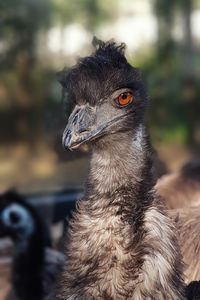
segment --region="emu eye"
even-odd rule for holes
[[[121,94],[116,98],[116,104],[119,106],[123,107],[127,105],[132,102],[133,97],[133,93],[131,92],[125,92]]]

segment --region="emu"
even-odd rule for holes
[[[7,299],[30,300],[42,300],[51,290],[59,272],[61,271],[64,260],[64,255],[48,248],[51,244],[49,233],[43,221],[35,209],[31,205],[24,201],[23,197],[15,191],[8,191],[0,195],[0,237],[10,237],[14,243],[14,255],[12,267],[12,281],[13,289],[8,295]]]
[[[162,197],[167,207],[171,209],[181,208],[200,205],[200,160],[192,160],[183,165],[179,170],[173,173],[162,176],[156,183],[155,188],[156,192]]]
[[[186,163],[177,171],[171,174],[165,175],[158,180],[155,187],[156,192],[162,197],[163,201],[170,210],[168,211],[173,220],[176,224],[178,231],[178,239],[184,264],[185,264],[184,273],[185,282],[188,283],[194,280],[200,280],[200,241],[199,239],[200,223],[200,160],[193,160]],[[198,285],[191,284],[191,287]]]
[[[59,80],[68,94],[68,102],[72,110],[66,128],[63,134],[63,145],[72,150],[87,144],[91,152],[90,165],[83,198],[78,202],[76,211],[70,223],[66,248],[66,260],[63,272],[59,280],[55,299],[64,300],[82,300],[115,299],[119,300],[132,299],[136,300],[147,299],[186,299],[185,285],[182,278],[182,263],[174,226],[153,189],[154,183],[152,172],[152,152],[150,142],[144,123],[144,112],[147,105],[147,98],[143,82],[137,69],[131,66],[124,56],[125,44],[117,45],[114,41],[104,42],[94,39],[93,43],[97,50],[90,56],[80,59],[73,68],[59,72]]]
[[[183,261],[185,265],[184,274],[185,282],[188,283],[195,280],[200,280],[200,263],[199,265],[200,257],[200,242],[199,238],[200,226],[200,206],[196,207],[191,207],[176,209],[169,211],[169,214],[176,223],[176,227],[178,231],[178,240],[183,258]],[[200,300],[200,293],[199,298]]]

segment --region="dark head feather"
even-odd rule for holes
[[[125,43],[122,43],[118,45],[114,40],[111,40],[107,42],[104,42],[94,37],[92,41],[92,44],[96,50],[94,54],[95,55],[99,56],[106,57],[110,58],[112,61],[112,57],[115,61],[117,57],[118,58],[120,62],[121,61],[125,63],[127,62],[125,56],[124,57],[126,47]]]
[[[68,97],[75,104],[79,103],[79,104],[87,102],[91,105],[95,105],[111,94],[115,90],[126,87],[134,90],[138,89],[143,85],[138,70],[130,65],[127,61],[124,54],[125,50],[125,43],[118,44],[112,40],[107,42],[104,42],[94,38],[92,42],[96,50],[92,55],[79,59],[76,65],[70,69],[66,70],[66,69],[59,73],[59,80],[64,88],[67,90]]]

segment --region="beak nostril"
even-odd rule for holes
[[[67,142],[68,144],[71,139],[72,133],[71,135],[71,131],[72,130],[68,129],[64,131],[62,141],[63,146],[65,149]]]
[[[68,119],[68,122],[63,134],[62,141],[63,147],[72,150],[78,147],[85,142],[90,139],[91,133],[92,133],[92,129],[95,128],[95,123],[96,115],[94,111],[90,109],[87,105],[80,106],[82,107],[76,106],[74,109]]]
[[[89,130],[89,128],[87,128],[84,126],[80,126],[77,132],[78,134],[86,132],[90,131]]]
[[[75,125],[77,121],[78,117],[78,115],[75,115],[75,116],[72,121],[72,124]]]

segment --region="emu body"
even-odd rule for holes
[[[162,198],[166,205],[169,209],[186,208],[193,206],[200,206],[200,161],[196,160],[188,162],[184,165],[177,171],[173,173],[162,176],[155,185],[155,189]]]
[[[176,242],[175,231],[171,221],[166,214],[153,190],[151,148],[144,124],[143,114],[146,98],[141,80],[137,70],[131,67],[127,62],[123,54],[123,46],[118,47],[113,43],[102,43],[94,55],[81,60],[69,73],[65,74],[62,82],[76,104],[72,112],[64,134],[63,141],[65,146],[74,148],[87,141],[91,150],[91,158],[84,198],[78,202],[77,209],[71,222],[66,245],[66,261],[64,271],[60,279],[56,298],[60,300],[96,300],[100,299],[111,300],[136,300],[149,299],[153,300],[172,299],[185,299],[185,287],[181,277],[182,267],[179,250]],[[124,90],[133,93],[134,97],[130,105],[120,109],[114,104],[118,96],[124,95]],[[86,106],[91,106],[92,122],[84,129],[83,98],[86,102]],[[93,101],[90,86],[90,82],[94,90]]]
[[[178,240],[183,258],[183,261],[185,265],[184,271],[185,283],[189,283],[192,281],[197,280],[196,281],[200,279],[200,267],[199,263],[200,257],[200,243],[199,239],[200,225],[200,207],[189,207],[187,208],[176,209],[169,211],[170,215],[176,223],[176,226],[178,230]],[[200,299],[200,294],[199,297]]]

